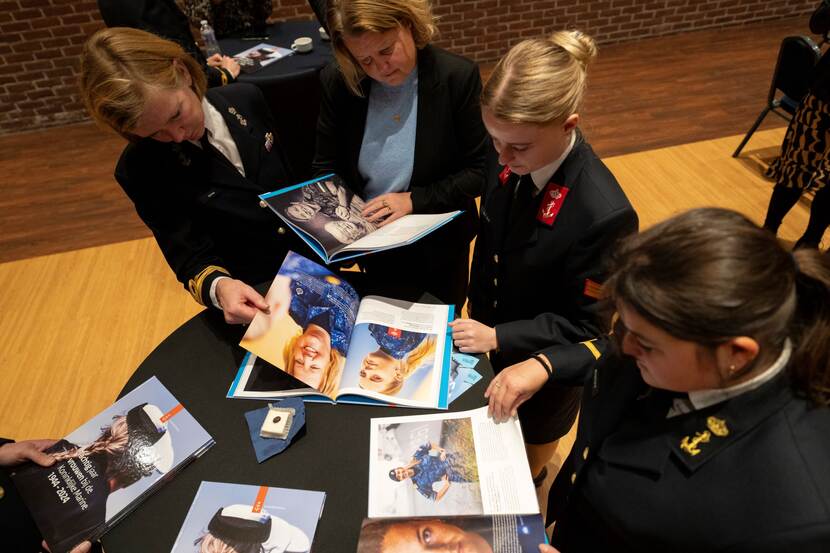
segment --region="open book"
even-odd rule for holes
[[[321,397],[330,401],[447,409],[451,348],[451,335],[446,324],[453,319],[454,306],[413,303],[372,296],[361,299],[349,284],[327,269],[293,252],[289,252],[265,297],[270,313],[258,312],[240,343],[245,349],[299,380]],[[245,387],[240,374],[227,394],[232,398],[240,386]]]
[[[215,441],[156,378],[152,377],[47,450],[58,460],[52,466],[44,467],[30,463],[15,469],[11,477],[53,553],[65,553],[84,540],[96,540],[149,495],[170,479],[190,461],[204,453]]]
[[[461,211],[438,214],[410,214],[380,228],[363,217],[364,201],[350,190],[339,176],[331,174],[293,186],[258,196],[324,260],[326,264],[410,244],[444,225],[459,215]]]
[[[459,551],[475,553],[539,553],[539,544],[548,543],[541,514],[525,515],[502,515],[458,516],[364,519],[356,553],[373,553],[378,551],[377,543],[394,544],[393,551],[424,551],[428,550],[443,551]]]
[[[370,443],[368,516],[372,518],[458,515],[531,514],[540,513],[518,419],[514,417],[497,425],[487,414],[487,407],[470,411],[371,419]]]
[[[264,42],[236,54],[233,57],[240,66],[242,73],[253,73],[263,68],[280,59],[294,54],[293,50],[272,45],[265,43]]]
[[[171,553],[192,553],[196,551],[257,551],[280,552],[307,552],[311,550],[317,525],[321,516],[326,494],[322,492],[239,484],[202,481],[200,485]]]

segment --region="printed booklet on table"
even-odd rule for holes
[[[311,551],[318,522],[321,516],[326,496],[324,492],[216,482],[202,481],[170,553],[192,553],[198,551],[255,551],[305,553]]]
[[[513,514],[537,514],[539,509],[518,419],[514,417],[505,422],[496,424],[487,414],[487,406],[472,411],[371,419],[370,444],[368,518]]]
[[[338,175],[329,174],[288,188],[260,195],[261,199],[321,257],[326,264],[410,244],[441,227],[459,215],[461,211],[436,214],[412,214],[404,216],[380,228],[362,216],[365,203],[360,197],[353,193]]]
[[[385,551],[462,551],[466,553],[539,553],[539,544],[548,543],[541,514],[523,515],[502,515],[456,516],[364,519],[356,553],[374,553],[378,551],[378,542],[388,547]]]
[[[66,553],[82,541],[98,539],[149,495],[169,480],[190,461],[202,455],[214,442],[210,435],[159,381],[156,377],[152,377],[47,450],[57,459],[52,466],[44,467],[30,463],[14,469],[11,477],[50,548],[53,553]]]
[[[248,49],[234,55],[233,58],[239,63],[242,73],[252,73],[258,71],[276,61],[283,58],[294,54],[293,50],[272,45],[265,43],[261,43]]]
[[[292,376],[296,381],[274,378],[295,389],[289,394],[310,393],[328,401],[447,409],[452,342],[448,324],[453,318],[453,306],[413,303],[372,296],[361,299],[350,285],[327,269],[293,252],[289,252],[265,297],[270,313],[258,312],[240,343],[249,352]],[[246,395],[246,390],[263,387],[249,383],[258,361],[250,356],[240,369],[228,393],[228,397],[286,397],[275,394],[263,396]],[[263,372],[261,363],[256,375],[262,378]]]

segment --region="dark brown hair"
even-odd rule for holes
[[[621,301],[633,308],[652,324],[678,338],[713,347],[735,336],[749,336],[760,344],[760,352],[756,363],[770,363],[781,351],[787,337],[792,340],[794,350],[788,369],[793,386],[817,404],[828,405],[830,397],[830,262],[816,250],[801,249],[792,254],[782,248],[775,237],[737,212],[718,208],[702,208],[688,211],[656,225],[624,242],[615,256],[612,272],[605,286],[607,296],[612,302]]]

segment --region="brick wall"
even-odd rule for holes
[[[542,35],[560,28],[575,27],[590,33],[601,43],[612,43],[673,33],[804,15],[807,33],[807,16],[817,4],[817,0],[536,0],[434,0],[435,12],[439,17],[439,45],[482,62],[495,60],[510,46],[523,38]],[[102,26],[95,1],[83,0],[0,0],[0,134],[64,124],[87,119],[75,89],[77,56],[85,38]],[[312,13],[305,0],[273,0],[275,17],[281,19],[310,18]]]

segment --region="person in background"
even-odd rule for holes
[[[451,324],[454,343],[462,353],[488,353],[497,375],[487,390],[491,413],[498,421],[518,413],[522,425],[531,471],[538,486],[547,474],[546,464],[556,451],[558,441],[573,425],[579,406],[580,389],[558,383],[559,378],[594,362],[605,348],[598,299],[608,259],[618,239],[637,230],[638,217],[617,181],[594,152],[579,130],[581,101],[586,88],[587,68],[597,54],[594,39],[578,31],[559,31],[546,38],[526,40],[513,47],[497,64],[483,89],[481,104],[484,123],[492,138],[499,161],[489,171],[490,180],[481,200],[482,223],[474,253],[469,299],[470,319],[458,319]],[[542,391],[528,387],[528,382],[545,381],[553,375]]]
[[[259,194],[294,183],[283,156],[266,102],[256,86],[240,83],[206,90],[204,74],[198,65],[179,45],[143,31],[125,28],[99,30],[87,41],[81,53],[80,76],[81,95],[90,114],[101,125],[111,128],[129,141],[115,169],[116,179],[135,205],[137,213],[152,231],[169,265],[197,302],[222,310],[227,323],[249,323],[258,310],[268,310],[264,300],[248,283],[255,284],[272,280],[288,250],[303,251],[306,246],[293,234],[280,229],[269,210],[259,207]]]
[[[98,7],[104,21],[108,27],[129,27],[147,31],[177,43],[202,66],[206,74],[208,87],[225,85],[235,81],[240,72],[240,66],[232,57],[215,54],[207,59],[194,40],[187,18],[174,0],[98,0]]]
[[[336,61],[321,72],[322,97],[317,130],[317,147],[312,169],[318,175],[334,172],[342,177],[349,187],[367,202],[363,214],[380,227],[410,213],[421,214],[465,210],[460,217],[412,245],[364,257],[358,263],[364,274],[363,287],[355,280],[362,293],[372,293],[414,301],[425,291],[460,309],[466,297],[469,245],[477,229],[476,199],[484,184],[484,165],[488,139],[481,120],[478,98],[481,89],[479,71],[473,62],[429,45],[437,30],[429,3],[425,0],[337,0],[329,3],[328,24]]]
[[[272,0],[184,0],[184,12],[196,26],[202,20],[207,20],[215,30],[217,38],[222,38],[255,34],[267,34],[266,29],[267,20],[272,14]]]
[[[774,237],[737,212],[715,208],[690,210],[656,225],[623,243],[603,290],[620,316],[614,333],[622,351],[606,354],[596,367],[579,376],[586,383],[576,441],[550,492],[547,523],[555,522],[551,543],[562,553],[585,551],[762,552],[824,552],[830,550],[830,359],[830,261],[811,248],[786,252]]]
[[[7,470],[27,462],[32,462],[45,467],[53,465],[55,461],[54,457],[43,451],[56,444],[56,440],[29,440],[21,442],[0,438],[0,530],[4,538],[4,547],[16,553],[38,553],[47,546],[42,541],[41,535],[8,474]],[[71,553],[89,553],[92,547],[91,542],[84,542],[72,549]]]
[[[774,178],[776,182],[769,203],[763,227],[776,234],[784,218],[803,194],[811,190],[815,192],[811,206],[808,224],[802,236],[795,242],[794,249],[805,247],[818,248],[824,234],[830,223],[830,148],[830,49],[822,57],[814,70],[813,81],[808,94],[803,100],[788,126],[782,146],[781,155],[773,161],[767,171],[767,176]]]

